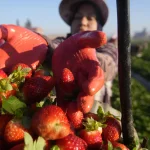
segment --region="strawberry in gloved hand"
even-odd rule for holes
[[[4,41],[0,43],[0,69],[2,69],[6,72],[10,73],[11,68],[14,66],[19,63],[23,63],[27,65],[33,69],[36,69],[36,66],[43,62],[46,56],[46,55],[48,48],[46,40],[39,35],[25,28],[19,26],[13,25],[0,25],[0,41]]]
[[[96,56],[96,52],[95,48],[97,48],[103,46],[106,42],[107,41],[105,33],[98,31],[85,31],[87,32],[78,33],[74,35],[67,39],[56,48],[53,55],[52,60],[52,70],[58,86],[56,88],[57,96],[58,100],[63,99],[62,94],[66,95],[72,93],[77,89],[79,89],[79,92],[77,98],[78,108],[84,113],[85,113],[89,112],[92,107],[93,103],[93,97],[96,92],[100,90],[104,83],[104,75],[103,71],[100,66],[99,62]],[[69,88],[69,93],[68,91]]]

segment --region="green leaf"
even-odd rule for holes
[[[51,71],[50,71],[50,76],[54,77],[53,76],[53,72]]]
[[[53,146],[53,148],[52,146],[50,150],[60,150],[60,148],[56,145]]]
[[[10,91],[14,89],[13,88],[12,85],[11,85],[9,80],[7,79],[1,79],[0,82],[0,92]]]
[[[33,140],[30,134],[26,132],[24,134],[24,141],[25,145],[24,150],[34,150],[33,147]]]
[[[108,142],[108,150],[113,150],[113,147],[111,142],[109,140]]]
[[[16,109],[14,113],[14,116],[17,118],[22,118],[24,114],[24,109]]]
[[[17,115],[15,114],[20,115],[19,113],[22,112],[20,110],[24,111],[24,107],[25,109],[27,107],[25,103],[23,102],[22,102],[14,96],[9,97],[7,100],[3,100],[2,103],[2,109],[7,112],[14,115]]]
[[[105,125],[97,121],[92,118],[87,118],[85,122],[83,122],[83,126],[84,125],[86,130],[88,131],[92,131],[100,129],[98,128],[101,127],[105,127]]]
[[[40,64],[36,70],[40,70],[43,69],[44,71],[44,67]]]
[[[27,67],[29,68],[23,68],[20,66],[10,74],[8,78],[10,79],[11,83],[15,83],[19,84],[25,82],[25,78],[27,74],[31,71],[31,68]]]
[[[45,145],[46,147],[46,142],[45,141],[42,137],[38,137],[37,141],[35,141],[35,150],[44,150]]]
[[[100,106],[99,106],[97,112],[97,114],[101,120],[103,117],[104,119],[105,113],[102,107]]]
[[[46,146],[46,142],[45,141],[42,137],[38,137],[38,139],[34,141],[33,140],[33,139],[29,133],[25,132],[24,135],[24,141],[25,145],[24,150],[44,150],[45,146]]]

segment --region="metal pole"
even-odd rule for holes
[[[122,124],[122,128],[124,144],[128,146],[129,148],[133,148],[135,146],[134,137],[134,128],[133,123],[131,95],[131,68],[130,49],[130,17],[129,4],[130,0],[117,0],[117,7],[118,27],[118,40],[119,60],[119,79],[120,99],[122,116],[121,120]]]

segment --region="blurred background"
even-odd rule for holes
[[[132,98],[133,110],[133,115],[135,127],[139,135],[141,142],[145,138],[150,138],[150,79],[150,10],[149,12],[150,0],[132,0],[130,1],[131,37],[131,49],[132,71],[131,94]],[[32,30],[48,36],[52,39],[58,36],[66,36],[66,34],[70,32],[69,30],[69,26],[64,23],[59,14],[59,9],[58,11],[60,0],[28,0],[24,1],[14,0],[6,0],[4,1],[0,0],[0,9],[1,15],[0,24],[14,24],[18,25],[23,26]],[[117,35],[117,24],[116,1],[114,0],[106,0],[109,8],[109,17],[107,22],[104,28],[104,31],[110,39],[113,35],[115,38],[115,42],[117,42],[116,33]],[[112,106],[120,111],[120,104],[118,82],[118,78],[116,78],[113,83]],[[148,143],[150,148],[150,139],[149,139]]]

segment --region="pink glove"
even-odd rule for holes
[[[20,63],[24,63],[28,65],[34,69],[36,69],[36,66],[44,61],[47,52],[48,46],[47,48],[47,43],[42,37],[35,33],[25,28],[19,26],[13,25],[0,25],[0,69],[5,69],[3,70],[9,73],[11,69],[15,64]],[[4,40],[6,42],[3,44]]]
[[[74,92],[78,90],[79,92],[77,98],[78,108],[84,113],[85,113],[89,112],[92,107],[93,103],[93,97],[96,92],[103,86],[104,82],[104,75],[103,71],[100,66],[98,60],[96,56],[96,52],[95,48],[97,48],[105,44],[107,40],[105,34],[102,32],[96,31],[92,31],[94,32],[86,31],[88,32],[84,32],[76,34],[72,36],[59,45],[54,52],[52,59],[52,70],[57,82],[57,98],[60,100],[60,99],[64,100],[64,96]],[[59,102],[62,103],[59,105],[63,104],[63,102]]]

